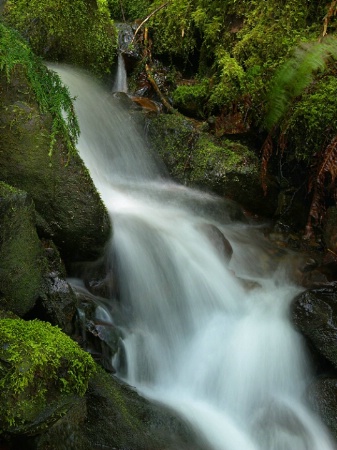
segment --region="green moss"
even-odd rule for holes
[[[183,113],[196,117],[201,118],[205,117],[206,112],[204,106],[206,101],[209,96],[210,87],[209,85],[209,81],[206,79],[199,82],[190,84],[186,84],[178,86],[173,93],[172,96],[174,107]]]
[[[148,14],[149,14],[151,6],[151,0],[123,0],[122,2],[119,0],[107,0],[111,16],[115,20],[123,20],[132,21],[138,19],[145,19]]]
[[[190,169],[190,165],[194,144],[198,136],[198,134],[192,123],[181,115],[174,115],[164,114],[150,120],[148,127],[148,137],[154,149],[161,157],[164,161],[172,177],[180,181],[187,181]]]
[[[246,147],[238,143],[232,142],[228,140],[224,140],[217,142],[204,134],[200,138],[195,146],[193,160],[193,170],[191,173],[191,181],[200,182],[204,179],[211,178],[210,173],[215,175],[213,180],[218,183],[222,180],[223,183],[227,179],[244,175],[257,174],[257,159],[253,153],[249,152]]]
[[[8,0],[5,5],[3,15],[6,22],[20,31],[29,42],[34,52],[48,60],[64,61],[84,67],[100,75],[110,72],[116,50],[116,31],[112,21],[109,16],[108,4],[106,0],[95,2],[88,0],[76,0],[70,2],[66,0],[32,0],[28,2],[24,0]]]
[[[283,131],[285,135],[288,150],[286,154],[289,159],[296,159],[302,161],[310,162],[315,155],[326,146],[337,133],[337,103],[336,99],[337,85],[337,78],[333,75],[327,75],[316,81],[307,92],[305,92],[301,99],[294,103],[286,118]]]
[[[54,403],[59,404],[59,397],[83,396],[87,388],[89,379],[95,371],[95,365],[90,355],[81,350],[79,346],[57,328],[47,323],[35,320],[26,322],[20,319],[0,319],[0,428],[4,431],[12,431],[18,428],[28,426],[37,421],[39,416]]]

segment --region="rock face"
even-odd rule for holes
[[[43,275],[45,268],[43,249],[38,237],[35,226],[35,211],[32,199],[24,192],[9,186],[0,181],[0,308],[12,311],[21,316],[28,312],[34,305],[37,298],[41,291]]]
[[[5,75],[0,75],[0,93],[2,100],[0,108],[0,125],[1,129],[0,142],[0,167],[1,179],[15,187],[26,191],[33,199],[40,218],[39,234],[43,237],[52,238],[60,251],[62,257],[67,260],[94,259],[100,254],[110,234],[110,228],[108,216],[89,175],[80,157],[76,155],[70,157],[62,139],[59,139],[53,153],[49,156],[50,139],[52,122],[50,115],[41,115],[38,106],[23,74],[16,72],[9,83]]]

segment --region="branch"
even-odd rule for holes
[[[137,28],[135,32],[132,40],[130,44],[131,45],[132,45],[138,32],[143,25],[156,13],[160,10],[167,6],[169,2],[168,0],[166,3],[160,6],[150,13],[140,24]]]
[[[177,112],[170,104],[160,90],[153,76],[152,75],[152,71],[148,63],[147,65],[146,63],[145,68],[147,76],[148,79],[155,91],[158,95],[161,101],[168,111],[173,114],[176,114]]]
[[[124,11],[122,0],[120,0],[120,6],[122,14],[124,24],[126,21]]]

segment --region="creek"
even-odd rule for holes
[[[141,395],[168,406],[193,426],[207,450],[331,450],[335,447],[321,422],[310,410],[305,401],[305,390],[311,378],[311,371],[302,337],[293,329],[289,312],[291,301],[301,289],[290,281],[288,260],[270,258],[270,248],[257,225],[232,221],[226,201],[210,194],[186,188],[171,181],[148,148],[144,136],[118,96],[114,95],[85,73],[67,66],[50,66],[57,71],[76,99],[75,106],[81,129],[78,149],[110,214],[113,225],[113,236],[107,248],[107,257],[118,278],[120,311],[117,319],[111,314],[109,318],[123,333],[123,362],[114,360],[118,376],[137,389]],[[220,231],[230,243],[233,251],[229,264],[221,249]]]

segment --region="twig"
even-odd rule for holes
[[[126,21],[124,11],[122,0],[120,0],[120,6],[122,14],[124,24]]]
[[[137,28],[135,32],[132,40],[130,45],[132,45],[135,39],[137,34],[140,29],[144,24],[145,23],[156,13],[160,10],[167,6],[169,2],[168,0],[166,3],[160,6],[150,13],[140,24]]]

